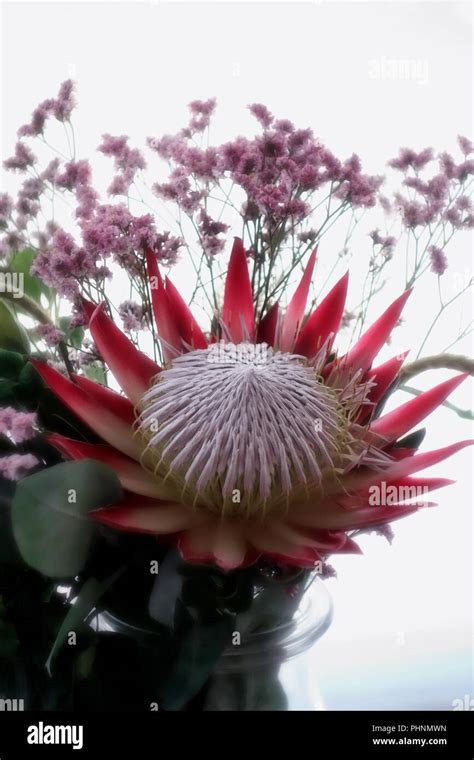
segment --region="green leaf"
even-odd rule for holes
[[[9,406],[14,405],[15,401],[15,394],[14,392],[16,383],[14,381],[0,378],[0,406]]]
[[[9,269],[23,275],[23,286],[25,294],[39,303],[43,294],[47,297],[48,301],[52,299],[52,289],[42,283],[40,279],[30,274],[30,269],[36,255],[36,253],[33,249],[27,248],[14,254],[9,264]]]
[[[18,402],[30,408],[37,409],[44,388],[44,384],[38,372],[31,362],[27,362],[21,370],[18,377],[18,383],[16,384],[15,393]]]
[[[17,352],[1,349],[0,350],[0,378],[12,380],[16,381],[19,377],[21,372],[25,365],[25,357]]]
[[[10,564],[16,564],[20,559],[17,548],[13,539],[10,515],[10,510],[15,488],[15,484],[7,479],[0,477],[0,562],[3,564],[2,571],[4,571],[5,563]]]
[[[24,478],[18,484],[12,506],[13,531],[20,553],[27,564],[47,576],[61,578],[75,576],[81,571],[86,560],[95,530],[94,524],[88,517],[89,511],[121,501],[122,489],[114,471],[102,464],[89,459],[59,464]]]
[[[86,376],[90,379],[101,384],[106,385],[107,383],[107,379],[106,374],[101,364],[94,364],[90,365],[84,369]]]
[[[71,345],[76,348],[80,348],[84,337],[84,329],[81,327],[77,327],[72,330],[68,329],[71,321],[71,317],[61,317],[59,320],[59,327],[61,331],[65,334],[65,342]]]
[[[46,663],[46,668],[51,676],[51,665],[57,653],[66,640],[69,633],[79,627],[91,613],[100,598],[117,579],[122,573],[124,569],[120,569],[111,576],[101,582],[92,577],[87,580],[78,595],[63,621]]]
[[[0,348],[24,354],[29,352],[29,343],[26,331],[23,327],[17,320],[11,309],[7,305],[4,301],[0,300]]]

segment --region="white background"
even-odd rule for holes
[[[77,81],[80,107],[74,118],[80,156],[91,155],[104,132],[131,134],[133,144],[142,145],[146,136],[176,131],[184,125],[188,101],[216,95],[220,104],[211,136],[216,143],[255,129],[245,105],[264,101],[277,116],[289,118],[301,127],[310,126],[337,155],[361,154],[367,172],[383,173],[386,161],[403,145],[454,150],[457,133],[472,137],[472,7],[469,3],[250,2],[156,2],[2,3],[2,52],[1,142],[3,158],[12,152],[17,127],[26,121],[35,103],[56,93],[59,83],[70,76]],[[468,449],[426,473],[457,479],[457,484],[436,495],[440,506],[396,524],[392,548],[382,538],[368,537],[361,542],[366,556],[335,559],[339,578],[329,582],[336,609],[334,624],[318,646],[317,675],[327,706],[334,709],[405,708],[451,709],[453,700],[474,693],[472,681],[472,459]],[[406,310],[407,320],[396,336],[397,348],[418,345],[436,305],[435,276],[419,289]],[[425,451],[470,436],[469,424],[443,407],[430,417]],[[397,79],[371,76],[374,64],[383,66],[383,60],[415,60],[421,75]],[[446,280],[471,268],[470,242],[466,234],[453,248]],[[455,309],[431,343],[430,352],[442,351],[462,315]],[[364,274],[366,238],[351,267],[354,298]],[[376,311],[402,291],[402,269],[389,283]],[[473,407],[469,381],[451,399],[462,408]],[[417,386],[424,389],[450,375],[439,370],[416,379]],[[99,156],[95,164],[98,180],[106,183],[106,160]],[[173,279],[186,290],[187,268],[182,264]],[[470,354],[469,339],[456,348]]]

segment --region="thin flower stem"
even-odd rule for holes
[[[473,281],[473,278],[471,278],[470,282],[460,291],[451,299],[442,305],[439,310],[428,330],[422,342],[416,357],[418,359],[423,350],[423,349],[433,330],[438,321],[446,309],[462,295],[471,285]]]

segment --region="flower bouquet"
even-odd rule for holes
[[[391,522],[431,505],[424,495],[452,481],[419,474],[472,442],[454,441],[440,449],[419,451],[426,431],[418,426],[474,371],[471,359],[453,353],[423,353],[448,305],[467,294],[471,281],[462,282],[449,303],[441,294],[449,244],[454,234],[471,227],[472,142],[459,137],[460,157],[405,149],[390,163],[400,186],[383,194],[383,177],[365,175],[357,155],[340,161],[318,138],[256,103],[249,108],[259,125],[259,134],[212,147],[208,136],[215,100],[191,102],[189,124],[177,134],[147,139],[148,158],[124,136],[103,135],[99,150],[115,167],[105,200],[93,182],[91,162],[78,157],[72,118],[75,102],[73,82],[66,81],[55,98],[41,102],[19,132],[14,154],[3,162],[18,195],[0,195],[1,267],[0,418],[0,612],[2,693],[23,699],[27,709],[222,710],[315,709],[317,699],[308,689],[308,651],[330,623],[331,605],[324,581],[336,573],[327,560],[333,555],[360,552],[356,537],[372,531],[391,539]],[[407,350],[395,347],[387,360],[377,359],[400,323],[409,298],[416,303],[418,282],[430,278],[440,290],[440,304],[416,360],[406,364]],[[406,382],[430,367],[455,370],[455,375],[421,393]],[[368,316],[390,276],[400,282],[397,298]],[[363,272],[362,287],[347,307],[350,268]],[[355,253],[353,235],[370,215],[381,225],[366,231]],[[413,395],[385,411],[393,393],[399,389]],[[467,336],[469,324],[452,341]]]

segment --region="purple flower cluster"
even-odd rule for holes
[[[467,137],[458,137],[462,159],[458,161],[445,152],[436,158],[431,147],[418,152],[405,147],[389,166],[402,173],[403,187],[389,199],[379,195],[383,177],[365,175],[357,154],[341,161],[316,138],[310,129],[300,129],[287,119],[277,119],[264,104],[254,103],[248,108],[260,127],[254,138],[238,137],[219,146],[210,146],[205,135],[216,107],[215,99],[193,101],[189,105],[190,117],[187,126],[176,134],[148,139],[147,144],[168,166],[167,174],[152,186],[155,196],[178,207],[180,235],[183,215],[191,222],[209,266],[226,245],[230,227],[215,210],[217,203],[240,213],[247,245],[258,283],[267,259],[291,240],[294,262],[299,261],[320,238],[330,218],[331,224],[346,211],[372,207],[378,201],[385,210],[399,213],[405,231],[448,227],[450,235],[455,229],[473,227],[473,212],[467,186],[474,169],[473,144]],[[130,145],[128,136],[104,134],[97,150],[113,160],[114,175],[106,193],[113,197],[105,204],[94,187],[90,162],[72,156],[65,160],[54,158],[42,169],[27,140],[43,136],[50,118],[65,123],[66,134],[72,134],[70,116],[75,104],[73,83],[69,80],[63,83],[56,98],[42,101],[34,110],[29,123],[20,128],[14,154],[3,163],[6,169],[25,175],[16,198],[0,193],[0,256],[6,257],[28,245],[38,249],[31,272],[75,304],[74,324],[85,324],[78,295],[103,289],[103,280],[111,275],[114,265],[123,269],[131,278],[132,290],[146,300],[146,292],[141,285],[145,251],[150,248],[165,265],[174,265],[184,244],[182,238],[155,227],[155,216],[131,212],[135,201],[129,195],[132,184],[140,197],[141,172],[147,168],[143,153]],[[75,230],[64,229],[53,221],[45,221],[47,203],[61,194],[73,209]],[[118,311],[128,333],[147,328],[147,313],[132,299],[121,304]],[[380,267],[392,257],[396,240],[375,230],[371,234],[374,247],[373,259]],[[441,274],[446,268],[445,243],[442,250],[427,246],[439,242],[439,235],[426,244],[424,264]],[[37,334],[53,348],[63,336],[57,329],[42,325]],[[239,210],[234,207],[234,189],[242,205]],[[267,298],[267,289],[256,297]]]
[[[412,169],[417,171],[424,168],[433,158],[434,153],[432,148],[426,148],[418,153],[412,149],[404,147],[400,149],[398,157],[393,159],[388,162],[388,165],[395,169],[405,172],[409,169]]]
[[[225,238],[219,238],[219,235],[226,233],[229,229],[228,225],[219,221],[215,221],[208,215],[204,209],[201,209],[198,216],[198,228],[202,247],[206,254],[211,257],[219,253],[223,250],[225,243]]]
[[[122,136],[114,137],[109,134],[104,134],[98,150],[104,154],[114,159],[114,165],[117,173],[108,189],[108,194],[113,196],[120,195],[127,195],[131,185],[134,181],[137,171],[142,170],[146,168],[146,163],[142,154],[139,150],[128,146],[128,136]]]
[[[138,331],[144,329],[145,323],[145,312],[143,306],[135,302],[128,300],[119,305],[118,311],[123,324],[124,330],[129,333]]]
[[[160,260],[170,264],[175,261],[181,242],[178,238],[173,238],[169,233],[157,234],[152,215],[134,216],[124,204],[113,205],[104,204],[95,206],[93,213],[79,221],[80,242],[71,234],[59,228],[54,234],[48,249],[39,253],[34,262],[32,271],[48,285],[55,288],[60,294],[72,300],[79,294],[81,281],[86,279],[99,283],[111,274],[107,263],[109,259],[120,266],[131,276],[140,276],[143,265],[143,254],[148,247],[154,250]]]
[[[359,158],[354,155],[343,163],[318,141],[310,129],[298,129],[287,119],[276,120],[263,104],[254,104],[248,107],[261,126],[262,132],[252,139],[241,137],[217,147],[197,147],[195,140],[189,140],[196,130],[196,117],[202,118],[197,131],[208,124],[216,102],[212,100],[205,103],[198,101],[190,104],[191,118],[189,127],[176,135],[166,135],[160,139],[148,138],[148,146],[170,165],[170,173],[166,182],[154,184],[154,192],[163,199],[174,201],[185,213],[194,218],[199,230],[201,243],[207,254],[213,255],[223,249],[221,234],[227,230],[211,219],[206,208],[206,202],[213,188],[224,180],[229,180],[244,191],[246,197],[242,211],[244,221],[252,221],[260,218],[262,222],[262,242],[268,246],[276,228],[280,230],[279,239],[283,240],[286,234],[311,213],[311,195],[325,186],[345,205],[355,207],[369,207],[375,204],[382,178],[363,175]]]
[[[183,241],[167,232],[157,233],[152,215],[134,216],[125,204],[103,204],[93,185],[91,166],[87,160],[51,160],[41,172],[37,167],[37,159],[25,141],[20,140],[16,146],[14,155],[4,163],[6,169],[27,174],[15,200],[5,193],[0,195],[0,256],[7,256],[29,245],[38,249],[31,271],[61,295],[75,301],[85,280],[97,285],[110,275],[109,260],[124,268],[131,277],[139,276],[143,268],[143,255],[146,248],[151,247],[160,261],[171,265],[176,259]],[[116,173],[108,192],[112,195],[126,195],[138,171],[147,167],[141,152],[129,146],[127,136],[104,135],[98,150],[114,159]],[[61,85],[57,98],[44,101],[34,110],[30,123],[20,128],[18,137],[27,138],[42,136],[49,118],[54,118],[60,121],[68,121],[74,105],[73,83],[69,80]],[[64,230],[51,220],[39,227],[40,208],[44,214],[48,199],[61,194],[68,195],[68,202],[73,204],[77,227],[74,233]],[[213,104],[196,102],[193,106],[194,118],[209,119]],[[43,337],[50,345],[57,344],[59,336],[42,327]]]
[[[448,261],[446,256],[444,252],[439,248],[435,246],[430,246],[429,250],[431,267],[431,271],[439,276],[443,275],[446,270],[448,265]]]
[[[56,347],[64,338],[64,333],[52,324],[45,324],[39,325],[35,328],[35,334],[45,342],[47,346],[52,347]]]
[[[17,481],[24,477],[27,472],[39,464],[38,458],[32,454],[14,454],[0,457],[0,476],[9,480]]]
[[[18,131],[18,137],[35,137],[43,134],[48,119],[52,117],[61,122],[68,121],[75,106],[74,88],[74,84],[72,80],[66,80],[61,85],[56,99],[48,99],[41,102],[33,111],[31,117],[30,122],[20,127]]]
[[[20,444],[32,438],[35,434],[35,429],[37,425],[37,421],[36,414],[18,411],[12,407],[2,407],[0,410],[0,434],[8,437],[16,444]]]
[[[408,195],[399,191],[394,196],[392,208],[397,210],[405,227],[411,229],[448,223],[454,228],[471,228],[473,224],[472,204],[465,190],[465,184],[474,172],[474,160],[467,157],[472,153],[473,143],[465,137],[459,137],[458,142],[464,158],[458,164],[449,153],[442,153],[436,159],[431,148],[427,148],[419,153],[407,148],[402,149],[398,157],[389,162],[390,166],[404,173],[403,186],[408,189]],[[424,170],[431,171],[431,176],[425,178],[421,175]]]
[[[13,210],[13,202],[10,196],[6,193],[0,193],[0,230],[5,230],[8,226],[9,220]]]
[[[18,141],[15,146],[15,150],[14,155],[4,161],[4,169],[22,172],[26,171],[29,167],[33,166],[37,159],[29,147],[24,142]]]
[[[62,229],[58,229],[53,235],[50,248],[39,253],[34,260],[31,270],[32,274],[38,276],[45,284],[56,289],[59,294],[72,300],[76,297],[79,291],[78,281],[86,276],[96,280],[100,271],[96,269],[96,263],[93,257],[82,247],[77,244],[73,236]]]
[[[149,215],[135,217],[124,204],[113,205],[106,204],[97,206],[94,213],[90,218],[83,220],[80,224],[84,249],[90,259],[96,266],[98,262],[103,262],[110,257],[130,274],[135,274],[140,270],[141,262],[136,253],[143,253],[147,247],[154,247],[154,238],[155,234],[153,218]]]
[[[205,131],[205,129],[209,126],[211,117],[216,107],[216,99],[213,98],[206,101],[196,100],[189,104],[189,108],[192,116],[188,128],[189,135]]]

